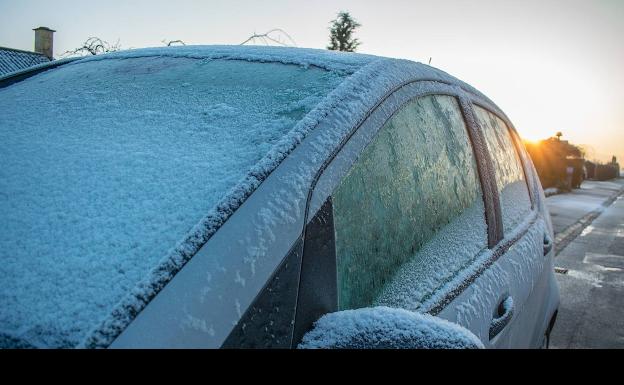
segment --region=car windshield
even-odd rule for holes
[[[110,314],[118,303],[178,247],[206,214],[223,202],[261,160],[271,157],[276,144],[294,130],[298,122],[347,76],[315,67],[243,61],[160,57],[135,57],[75,62],[34,76],[0,90],[0,277],[0,346],[14,345],[18,342],[37,347],[75,347]]]

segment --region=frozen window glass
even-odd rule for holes
[[[467,132],[456,99],[448,96],[428,96],[411,101],[381,128],[375,139],[364,151],[333,194],[340,309],[348,309],[369,306],[377,299],[380,304],[396,304],[402,301],[420,301],[457,272],[486,246],[487,233],[481,191],[474,157]]]
[[[482,108],[475,106],[476,116],[483,131],[488,149],[494,164],[497,186],[500,196],[504,230],[506,234],[519,225],[531,210],[531,204],[529,194],[521,161],[512,140],[509,129],[504,121],[495,115]]]

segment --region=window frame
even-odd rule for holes
[[[369,120],[375,119],[375,114],[399,93],[407,87],[422,84],[430,85],[414,92],[388,115],[385,120],[377,125],[365,144],[358,150],[357,155],[363,150],[385,123],[389,119],[410,99],[431,95],[447,95],[457,98],[469,136],[475,157],[485,205],[486,222],[488,227],[488,246],[487,253],[475,263],[475,269],[468,275],[450,283],[452,288],[421,310],[435,316],[460,295],[490,267],[495,263],[518,241],[525,235],[539,218],[539,185],[533,180],[526,180],[532,205],[531,212],[524,223],[507,239],[503,232],[500,199],[495,179],[493,162],[486,145],[483,132],[476,120],[473,106],[477,105],[501,118],[510,131],[514,145],[519,153],[525,176],[535,177],[530,160],[522,150],[515,127],[503,112],[489,99],[468,86],[431,79],[422,79],[404,82],[385,94],[356,125],[352,127],[350,132],[323,163],[317,172],[309,189],[303,230],[304,246],[302,268],[300,277],[299,298],[296,311],[293,344],[295,346],[316,320],[326,313],[337,311],[337,277],[333,277],[331,286],[315,286],[315,275],[305,267],[317,262],[330,265],[323,268],[330,272],[336,272],[336,261],[324,255],[320,261],[312,261],[311,250],[305,248],[305,239],[312,236],[309,225],[314,219],[327,226],[327,213],[323,214],[321,208],[331,204],[330,193],[313,202],[318,189],[318,183],[330,165],[347,144]],[[310,305],[310,297],[314,297],[312,290],[322,290],[328,288],[331,301],[335,304],[314,312],[306,312],[306,308]],[[326,239],[335,249],[334,239]],[[305,312],[305,317],[300,316]]]
[[[515,152],[520,160],[526,183],[529,194],[532,211],[536,210],[537,196],[536,186],[535,186],[531,177],[532,175],[531,168],[528,163],[529,159],[525,151],[523,151],[523,146],[519,135],[515,127],[503,112],[491,105],[480,100],[475,100],[473,99],[471,103],[471,109],[475,106],[485,110],[503,121],[506,125],[514,147]],[[482,131],[481,126],[478,130]],[[478,125],[478,121],[474,123]]]
[[[513,125],[509,120],[506,115],[495,106],[484,103],[480,100],[472,100],[470,107],[473,115],[477,117],[473,107],[478,107],[500,119],[505,124],[511,140],[513,144],[513,148],[520,162],[529,197],[530,205],[530,213],[528,217],[533,217],[536,213],[536,198],[538,192],[534,191],[533,181],[529,179],[530,173],[527,164],[527,159],[520,149],[519,136]],[[499,232],[496,246],[505,241],[505,238],[519,230],[523,234],[527,231],[529,226],[523,229],[522,222],[508,234],[505,233],[502,214],[502,206],[500,202],[500,193],[497,186],[494,162],[487,148],[487,143],[485,149],[491,169],[491,176],[493,183],[494,192],[496,193],[498,203],[496,207],[498,211],[496,215],[498,221],[497,226]],[[485,134],[477,119],[475,117],[474,122],[481,134],[485,143]]]
[[[460,86],[435,80],[417,80],[403,83],[386,94],[376,104],[357,124],[324,162],[317,172],[309,189],[304,222],[304,248],[297,307],[296,311],[293,344],[298,343],[313,323],[324,314],[338,310],[338,293],[333,216],[326,214],[333,211],[331,196],[335,188],[345,177],[362,152],[374,139],[385,124],[412,100],[422,97],[434,95],[443,95],[455,98],[464,122],[476,163],[478,177],[484,202],[487,231],[487,252],[492,251],[502,238],[502,218],[500,212],[500,203],[493,172],[493,167],[482,132],[476,123],[471,103],[475,95]],[[332,234],[319,242],[319,223],[328,228],[321,233]],[[445,297],[431,308],[443,308],[451,301]],[[453,298],[460,294],[468,285],[459,285],[458,289],[452,291]],[[473,282],[485,269],[480,269],[468,279]],[[342,160],[338,157],[344,150],[354,152]],[[321,276],[319,272],[332,275],[330,281]],[[323,299],[319,301],[314,292],[323,292]],[[313,239],[316,246],[311,247],[309,239]],[[340,167],[334,165],[337,160],[343,163]],[[345,148],[351,144],[355,149]],[[338,173],[332,177],[331,172]]]
[[[373,304],[399,306],[398,297],[424,303],[449,280],[469,266],[489,246],[483,194],[476,163],[476,158],[458,98],[453,96],[436,94],[411,98],[386,121],[367,145],[350,164],[349,170],[332,192],[339,291],[339,310],[362,308]],[[388,296],[387,285],[398,294],[404,291],[398,288],[419,280],[408,279],[398,286],[394,281],[413,269],[421,274],[428,272],[433,275],[441,268],[445,277],[436,280],[425,286],[416,285],[406,292],[420,288],[419,295]],[[453,241],[439,243],[441,234],[452,237],[473,226],[449,227],[460,215],[464,219],[469,211],[470,223],[474,224],[473,234],[451,248]],[[416,262],[433,250],[437,249],[430,256],[438,255],[435,269],[431,270],[433,264]],[[460,259],[454,258],[456,247],[462,248],[462,243],[466,248]],[[372,225],[364,233],[359,221]],[[463,160],[459,164],[453,161],[457,155]],[[463,194],[453,189],[453,179],[456,190],[459,185]],[[415,310],[406,301],[405,306],[408,310]],[[446,165],[440,169],[439,161]],[[364,200],[355,199],[353,193]],[[363,211],[362,203],[369,207]],[[431,156],[440,158],[433,162]],[[384,185],[392,186],[389,191]]]
[[[508,250],[524,237],[539,218],[538,191],[539,187],[529,176],[535,177],[529,164],[530,158],[521,151],[519,136],[514,126],[505,114],[492,102],[483,96],[470,92],[466,92],[467,113],[468,117],[467,122],[472,125],[484,146],[482,154],[486,157],[483,161],[488,165],[488,177],[490,181],[489,185],[493,188],[492,193],[496,198],[495,212],[497,236],[491,250],[491,254],[484,259],[476,271],[468,277],[442,299],[430,307],[426,312],[434,316],[438,314],[486,271],[490,267],[506,254]],[[507,126],[514,144],[514,148],[520,159],[531,203],[531,209],[524,221],[509,234],[505,234],[503,230],[502,209],[500,202],[500,195],[497,188],[493,161],[485,143],[485,139],[483,131],[475,117],[474,106],[478,106],[500,118]]]

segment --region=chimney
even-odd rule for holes
[[[40,27],[35,29],[35,52],[42,54],[46,56],[51,60],[53,60],[53,35],[55,31],[46,27]]]

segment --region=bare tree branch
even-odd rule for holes
[[[186,45],[184,41],[180,40],[173,40],[169,41],[165,39],[164,38],[161,42],[166,45],[168,46],[177,45],[175,44],[180,44],[184,46]]]
[[[270,45],[269,42],[275,43],[275,44],[283,46],[289,46],[296,47],[297,45],[293,38],[285,31],[281,29],[277,28],[262,34],[257,34],[255,33],[246,40],[239,45],[244,45],[251,42],[252,44],[256,41],[260,41],[266,45]],[[285,38],[286,42],[281,39]]]
[[[121,49],[121,45],[119,39],[115,44],[111,44],[99,38],[95,37],[89,37],[82,46],[73,50],[67,51],[60,56],[67,57],[77,55],[96,55],[104,53],[118,51]]]

